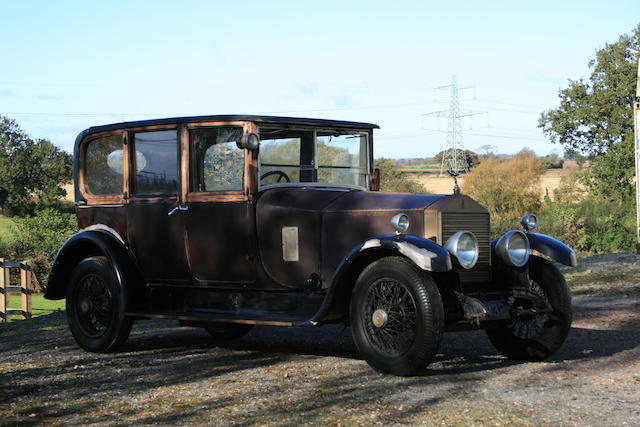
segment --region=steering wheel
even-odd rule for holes
[[[281,178],[285,178],[286,182],[291,182],[291,180],[289,176],[284,172],[280,170],[274,170],[264,174],[260,177],[260,181],[264,180],[267,177],[273,175],[278,175],[278,178],[276,179],[276,183],[281,182]]]

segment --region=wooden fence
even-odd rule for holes
[[[10,316],[20,315],[27,319],[32,317],[32,303],[31,299],[32,289],[32,279],[33,275],[32,268],[26,263],[7,261],[0,259],[0,322],[7,322]],[[9,297],[14,294],[21,294],[21,309],[9,309]],[[15,269],[19,270],[20,286],[11,286],[10,269]]]

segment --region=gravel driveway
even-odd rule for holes
[[[640,425],[640,298],[636,296],[599,297],[581,296],[573,298],[577,317],[566,345],[548,361],[537,363],[515,363],[497,354],[482,331],[446,334],[438,358],[421,377],[403,378],[382,375],[372,371],[356,352],[349,330],[337,325],[308,330],[258,327],[241,340],[222,345],[214,343],[202,329],[180,328],[172,321],[145,321],[136,323],[128,345],[123,352],[112,354],[91,354],[78,349],[65,325],[0,339],[0,424],[158,424],[181,423],[212,424],[272,424],[276,425],[321,424],[349,425],[360,424],[518,425]],[[41,317],[30,322],[45,322]]]

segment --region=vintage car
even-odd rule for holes
[[[163,119],[113,124],[86,129],[76,138],[74,158],[75,193],[79,231],[59,249],[46,290],[46,299],[66,299],[68,325],[79,346],[91,352],[113,351],[127,340],[134,320],[149,318],[177,319],[183,325],[204,328],[218,340],[239,338],[255,325],[314,327],[339,322],[351,326],[354,342],[364,359],[378,371],[407,376],[422,371],[436,354],[444,332],[483,328],[498,351],[513,359],[543,359],[557,350],[566,338],[572,321],[571,295],[563,277],[552,261],[576,267],[576,255],[566,244],[536,232],[536,217],[531,213],[522,219],[524,231],[512,230],[491,242],[489,211],[457,189],[449,195],[397,194],[379,192],[380,174],[373,166],[373,124],[330,120],[240,115],[222,115]]]

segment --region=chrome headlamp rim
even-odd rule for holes
[[[400,213],[393,216],[390,221],[397,235],[406,233],[410,225],[409,217],[405,213]]]
[[[530,232],[536,230],[538,226],[537,216],[533,213],[529,213],[521,218],[520,223],[524,229],[528,232]]]
[[[531,251],[529,241],[525,233],[519,230],[510,230],[500,237],[496,244],[495,251],[506,264],[512,267],[520,268],[526,265],[529,259]],[[513,256],[514,252],[521,249],[514,247],[514,239],[518,239],[519,237],[524,244],[524,254],[518,259]]]
[[[465,230],[457,232],[450,237],[444,245],[445,249],[453,255],[457,259],[460,266],[466,269],[472,269],[477,263],[479,256],[479,245],[476,236],[471,231]],[[469,236],[473,242],[474,251],[473,258],[468,262],[464,261],[465,257],[461,256],[460,244],[462,239]]]

